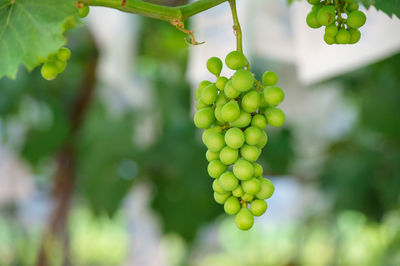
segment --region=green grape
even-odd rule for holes
[[[210,134],[205,140],[205,144],[209,150],[213,151],[214,152],[220,152],[225,145],[224,138],[225,137],[221,134],[217,133],[212,133],[214,134]]]
[[[207,86],[202,90],[202,91],[200,99],[203,103],[210,105],[217,99],[218,94],[218,90],[215,84],[211,84]]]
[[[249,125],[251,120],[252,119],[250,114],[242,110],[241,109],[239,117],[234,121],[229,123],[230,126],[232,127],[236,127],[243,128]]]
[[[204,103],[200,100],[198,100],[196,104],[196,109],[198,110],[211,106]]]
[[[224,138],[226,145],[234,149],[238,149],[243,145],[245,140],[245,136],[243,132],[238,128],[230,128],[226,133]]]
[[[254,171],[254,176],[257,177],[258,177],[262,176],[263,172],[263,169],[261,165],[257,163],[253,163]]]
[[[56,67],[58,73],[62,73],[65,69],[67,65],[66,61],[59,60],[55,60],[54,63],[54,64]]]
[[[268,203],[263,200],[258,199],[251,202],[250,209],[251,213],[255,216],[260,216],[266,212],[268,205],[266,204]]]
[[[215,127],[211,127],[205,130],[204,131],[202,134],[202,140],[204,144],[206,143],[206,139],[211,135],[214,133],[222,133],[222,128],[218,126],[213,126]]]
[[[283,111],[281,109],[273,107],[270,107],[265,110],[265,116],[269,124],[274,127],[279,127],[283,125],[285,121],[285,115]]]
[[[219,179],[218,178],[214,180],[212,186],[213,190],[218,193],[223,194],[229,192],[225,190],[220,186],[219,181]]]
[[[261,149],[255,146],[244,144],[240,149],[240,153],[242,157],[243,158],[251,162],[252,162],[256,161],[259,157],[261,153]]]
[[[213,57],[209,58],[206,64],[208,71],[218,77],[220,75],[223,65],[221,59],[220,59],[217,57]]]
[[[361,34],[359,30],[357,29],[350,29],[349,32],[351,36],[349,44],[350,42],[350,44],[354,44],[356,43],[360,40],[361,36]]]
[[[264,96],[266,103],[270,104],[268,105],[276,106],[280,104],[283,100],[285,96],[285,95],[282,89],[278,87],[274,86],[270,87],[266,87],[264,90]]]
[[[338,32],[338,26],[337,28],[336,24],[332,24],[325,27],[325,34],[328,35],[332,36],[332,37],[336,36],[336,35]]]
[[[209,81],[205,80],[201,82],[200,83],[195,93],[195,96],[196,100],[200,99],[202,91],[205,87],[211,84],[213,84]]]
[[[253,74],[249,71],[248,70],[240,69],[241,70],[237,70],[232,77],[232,84],[234,88],[241,92],[244,92],[250,90],[253,86],[254,82],[254,78]]]
[[[313,10],[309,12],[306,18],[306,22],[309,27],[315,29],[321,27],[321,24],[319,22],[317,18],[318,11],[317,10]]]
[[[240,202],[239,201],[236,197],[232,196],[228,198],[224,204],[224,211],[229,215],[234,215],[238,213],[241,208]]]
[[[245,207],[242,207],[238,213],[236,214],[235,221],[238,228],[242,230],[248,230],[253,226],[254,222],[254,218],[250,211]]]
[[[364,13],[362,11],[356,10],[357,11],[353,11],[348,15],[347,20],[347,25],[352,28],[359,28],[364,25],[366,21],[366,17]]]
[[[89,13],[89,11],[90,11],[88,6],[84,5],[82,7],[78,8],[78,15],[81,19],[82,18],[86,17]]]
[[[320,0],[307,0],[308,2],[309,3],[313,5],[319,4],[320,2]]]
[[[254,195],[259,199],[267,199],[271,197],[274,192],[274,186],[272,182],[269,180],[261,177],[258,179],[260,182],[261,188],[259,192]]]
[[[353,2],[349,4],[347,8],[347,10],[351,12],[352,11],[358,10],[359,8],[359,4],[357,2]]]
[[[248,65],[248,61],[246,57],[241,52],[237,51],[232,51],[226,56],[225,61],[226,65],[231,69],[234,70],[238,70]]]
[[[221,176],[227,169],[227,166],[224,164],[219,160],[213,160],[208,164],[208,168],[207,168],[209,176],[213,178],[217,178]]]
[[[229,146],[225,146],[221,151],[219,154],[219,158],[222,163],[226,165],[230,165],[234,163],[238,158],[239,153],[237,149],[230,148]]]
[[[318,10],[324,6],[322,3],[318,3],[320,4],[313,5],[312,10],[313,11],[317,11],[318,13]]]
[[[219,159],[219,153],[210,151],[211,150],[207,150],[206,154],[206,158],[208,162],[212,162],[211,161]]]
[[[262,77],[262,83],[266,86],[272,86],[276,85],[278,81],[278,77],[276,73],[272,71],[265,71]]]
[[[211,107],[208,107],[198,110],[194,116],[194,123],[197,128],[204,129],[208,128],[213,124],[215,120],[214,111]]]
[[[331,5],[327,5],[319,9],[317,15],[317,19],[319,23],[320,24],[324,26],[330,25],[331,24],[335,22],[336,12],[335,8]]]
[[[325,44],[326,43],[329,45],[331,45],[335,43],[336,41],[336,40],[335,36],[330,36],[332,35],[325,34],[324,37]]]
[[[345,29],[340,29],[337,34],[336,37],[336,42],[340,44],[347,44],[349,43],[351,39],[351,35],[350,32]]]
[[[59,49],[57,53],[57,56],[59,60],[66,61],[71,57],[71,52],[68,48],[64,47],[63,47]]]
[[[236,197],[240,197],[244,195],[244,192],[241,186],[239,185],[238,184],[237,188],[236,188],[232,191],[232,195]]]
[[[41,74],[44,79],[49,80],[54,80],[56,77],[58,73],[58,72],[57,68],[55,64],[50,62],[44,63],[41,69]]]
[[[223,194],[216,192],[214,192],[214,198],[216,202],[220,204],[224,204],[227,199],[231,196],[231,193],[230,192],[222,193]]]
[[[243,180],[241,185],[243,189],[245,192],[246,193],[254,195],[261,191],[261,185],[260,181],[256,178],[252,177],[254,178],[244,181]]]
[[[228,79],[226,77],[222,76],[221,76],[217,78],[216,83],[217,88],[221,91],[223,91],[225,86],[228,81]]]
[[[240,115],[240,109],[238,104],[236,101],[232,100],[224,105],[221,111],[221,115],[224,121],[228,122],[232,122],[236,120]]]
[[[244,159],[239,159],[234,163],[233,168],[233,172],[236,177],[241,180],[247,180],[251,178],[253,176],[254,172],[254,168],[252,164],[248,161]]]
[[[250,113],[256,112],[260,105],[260,96],[258,92],[254,90],[251,91],[246,93],[242,99],[241,104],[242,109],[247,112]]]
[[[262,130],[257,127],[250,126],[252,127],[248,127],[244,132],[245,138],[246,143],[250,145],[255,145],[260,142],[260,141],[262,137]]]
[[[259,143],[258,142],[256,146],[261,149],[267,144],[268,138],[266,133],[263,129],[262,132],[263,133]]]
[[[261,128],[259,129],[264,130],[267,125],[267,122],[265,116],[261,115],[262,114],[258,114],[254,116],[253,117],[251,121],[251,126]]]
[[[218,96],[216,102],[216,104],[217,106],[226,104],[228,101],[227,97],[226,97],[224,92],[221,91]]]
[[[221,175],[219,179],[219,183],[222,188],[227,191],[231,191],[235,189],[238,186],[239,182],[238,180],[232,172],[227,171]]]
[[[249,202],[253,200],[254,196],[253,194],[245,193],[241,196],[241,197],[243,201]]]
[[[221,111],[223,107],[222,105],[218,105],[215,109],[214,113],[217,120],[218,121],[222,123],[226,123],[225,122],[222,117],[221,112]]]
[[[240,91],[239,91],[232,86],[232,82],[230,79],[226,84],[224,88],[224,92],[227,97],[233,99],[239,96],[240,95]]]

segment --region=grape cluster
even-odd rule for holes
[[[325,25],[324,41],[329,45],[336,44],[355,44],[361,39],[361,32],[357,29],[365,24],[366,20],[365,14],[359,10],[359,5],[357,0],[327,0],[323,1],[319,0],[306,0],[313,5],[312,9],[308,14],[306,20],[308,26],[312,28],[318,28]]]
[[[53,54],[47,57],[47,59],[43,60],[42,59],[43,65],[41,69],[41,74],[44,79],[48,80],[52,80],[56,78],[58,74],[62,73],[65,69],[67,65],[66,61],[70,58],[71,54],[70,50],[65,47],[63,47],[58,50],[56,54]]]
[[[248,59],[240,51],[232,51],[225,58],[226,65],[235,72],[231,78],[220,76],[223,64],[218,57],[211,57],[207,62],[207,69],[217,77],[216,82],[202,81],[199,85],[195,95],[197,102],[197,111],[194,117],[194,124],[201,129],[205,129],[202,135],[202,139],[207,148],[206,158],[209,162],[208,167],[208,174],[215,179],[212,184],[214,192],[214,198],[217,203],[224,205],[225,212],[230,215],[236,215],[236,224],[240,230],[249,230],[253,225],[255,216],[260,216],[267,210],[267,204],[265,200],[271,197],[274,191],[274,186],[271,181],[262,177],[263,169],[261,165],[255,162],[259,157],[262,149],[267,143],[267,136],[265,129],[268,123],[274,127],[283,126],[285,119],[285,113],[280,109],[275,107],[283,101],[285,95],[282,89],[276,86],[279,77],[272,71],[266,71],[262,77],[262,83],[256,80],[251,72],[244,67],[248,66]]]

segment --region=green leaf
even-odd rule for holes
[[[376,9],[382,11],[391,17],[395,14],[399,19],[400,17],[400,0],[362,0],[363,5],[368,9],[371,5],[375,6]]]
[[[45,58],[50,54],[54,53],[66,42],[63,36],[62,25],[68,16],[77,16],[77,10],[74,5],[75,0],[0,0],[0,78],[6,76],[15,79],[18,68],[20,64],[24,64],[29,71],[40,63],[39,58]]]

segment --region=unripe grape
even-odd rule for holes
[[[356,43],[360,40],[361,36],[361,34],[359,30],[357,29],[350,29],[349,32],[351,36],[349,44],[350,42],[350,44],[354,44]]]
[[[340,29],[337,34],[336,37],[336,42],[340,44],[348,44],[350,42],[351,38],[351,34],[345,29]]]
[[[230,126],[233,127],[243,128],[248,126],[250,123],[251,119],[251,115],[248,113],[242,110],[241,109],[239,117],[234,121],[229,123]]]
[[[321,24],[319,22],[317,18],[318,11],[317,10],[313,10],[309,12],[306,18],[306,22],[309,27],[315,29],[321,27]]]
[[[211,84],[211,82],[206,80],[205,80],[201,82],[200,83],[195,93],[195,98],[198,100],[201,96],[202,90],[207,86]]]
[[[245,67],[247,64],[248,66],[248,61],[246,57],[239,51],[232,51],[226,56],[225,61],[226,65],[231,69],[234,70],[238,70]]]
[[[352,11],[358,10],[359,8],[359,4],[357,2],[353,2],[349,4],[347,8],[347,10],[351,12]]]
[[[220,186],[219,181],[219,179],[218,178],[214,180],[212,186],[213,190],[218,193],[223,194],[229,192],[225,190]]]
[[[320,4],[313,5],[312,10],[313,11],[317,11],[318,13],[318,10],[324,6],[322,3],[318,3]]]
[[[254,78],[253,74],[249,71],[244,69],[239,69],[241,70],[237,70],[232,77],[232,84],[234,88],[241,92],[244,92],[250,90],[253,86],[254,82]]]
[[[307,0],[308,2],[309,3],[313,5],[319,4],[320,2],[320,0]]]
[[[47,80],[51,80],[55,79],[58,73],[57,68],[53,63],[48,62],[48,63],[43,64],[42,68],[41,69],[41,74],[43,78]]]
[[[204,131],[202,134],[202,140],[204,144],[206,143],[206,139],[211,135],[214,133],[222,133],[222,128],[218,126],[215,126],[211,127],[205,130]]]
[[[237,188],[236,188],[232,191],[232,195],[236,197],[242,197],[244,194],[244,192],[241,186],[239,185],[238,184]]]
[[[261,191],[261,185],[260,181],[256,178],[255,179],[254,177],[250,179],[245,181],[242,181],[241,185],[243,189],[245,192],[246,193],[254,195]]]
[[[258,92],[254,90],[252,90],[244,95],[241,102],[241,106],[243,110],[249,113],[253,113],[254,112],[259,108],[260,104],[260,96]]]
[[[58,73],[62,73],[65,69],[67,65],[66,61],[58,60],[58,59],[54,61],[54,66],[55,64]]]
[[[205,140],[205,144],[209,150],[213,151],[214,152],[220,152],[223,147],[225,146],[224,137],[222,134],[216,133],[212,133],[214,134],[210,134]]]
[[[218,121],[223,123],[227,122],[223,120],[221,112],[223,107],[222,105],[218,105],[218,107],[217,105],[214,112],[215,116],[215,117],[217,120]]]
[[[348,15],[347,20],[347,25],[351,27],[352,28],[359,28],[364,25],[366,21],[366,17],[364,13],[362,11],[356,10],[357,11],[353,11]]]
[[[317,15],[317,19],[320,24],[326,26],[331,24],[335,22],[336,12],[335,8],[331,5],[327,5],[319,9]]]
[[[326,44],[331,45],[335,43],[336,41],[336,40],[335,36],[330,35],[326,34],[324,36],[324,40]]]
[[[257,179],[260,181],[261,187],[260,191],[255,195],[258,199],[267,199],[271,197],[274,192],[274,187],[273,183],[269,180],[261,177],[261,178]]]
[[[332,24],[325,27],[325,34],[328,35],[332,36],[332,37],[336,36],[336,35],[338,32],[338,26],[337,28],[336,24]]]
[[[257,177],[258,177],[262,176],[263,172],[263,169],[261,165],[257,163],[253,163],[254,171],[254,176]]]
[[[228,79],[226,77],[222,76],[221,76],[217,78],[216,83],[217,88],[221,91],[223,91],[225,86],[228,81]]]
[[[211,106],[204,103],[200,100],[198,100],[196,104],[196,109],[198,110],[208,107],[209,107]]]
[[[267,71],[263,73],[262,80],[263,85],[268,86],[273,86],[277,84],[278,80],[278,76],[275,72],[271,71]]]
[[[230,194],[232,193],[228,192],[222,194],[215,192],[214,193],[214,198],[216,202],[220,204],[224,204],[227,199],[232,195]]]
[[[263,129],[262,132],[262,136],[259,142],[256,146],[261,149],[267,144],[268,138],[266,133]]]
[[[224,140],[225,140],[226,145],[234,149],[238,149],[239,148],[243,145],[245,140],[245,136],[243,132],[238,128],[231,128],[226,132]]]
[[[221,111],[221,115],[224,121],[231,122],[235,121],[240,115],[240,109],[238,104],[236,101],[232,100],[224,105]]]
[[[256,161],[259,157],[261,153],[261,149],[255,146],[244,144],[240,149],[240,153],[242,157],[243,158],[251,162],[252,162]]]
[[[206,158],[208,162],[212,162],[211,161],[219,159],[219,153],[210,151],[211,150],[207,150],[206,154]]]
[[[255,145],[260,142],[262,135],[262,130],[257,127],[256,127],[250,126],[252,127],[248,127],[244,132],[245,138],[246,143],[250,145]]]
[[[207,68],[210,72],[211,73],[218,77],[220,75],[223,65],[221,60],[217,57],[212,57],[210,58],[209,58],[206,64]]]
[[[228,100],[224,92],[221,91],[218,96],[216,102],[216,106],[223,105],[227,103],[228,101]]]
[[[251,178],[253,176],[254,172],[254,168],[252,164],[248,161],[244,159],[239,159],[234,163],[233,168],[233,172],[236,177],[241,180],[247,180]]]
[[[227,166],[224,164],[219,160],[213,160],[208,164],[208,168],[207,168],[209,176],[213,178],[217,178],[221,176],[227,169]]]
[[[239,96],[240,95],[240,91],[239,91],[233,87],[232,82],[230,79],[226,84],[224,88],[224,92],[227,97],[233,99]]]
[[[57,53],[57,56],[59,60],[65,61],[69,59],[71,55],[71,51],[67,48],[65,47],[63,47],[59,49]]]
[[[253,200],[254,196],[253,194],[245,193],[241,196],[241,197],[243,201],[249,202]]]
[[[250,211],[245,207],[242,207],[236,216],[235,221],[238,228],[242,230],[248,230],[253,226],[254,222],[254,218]]]
[[[224,204],[224,211],[229,215],[233,215],[238,213],[241,208],[241,206],[238,199],[236,197],[232,196],[228,198]]]
[[[230,148],[229,146],[225,146],[221,151],[219,155],[219,158],[222,163],[226,165],[230,165],[234,163],[238,158],[239,153],[237,149]]]
[[[84,5],[82,7],[78,8],[78,15],[81,19],[82,18],[86,17],[89,13],[90,10],[88,6]]]
[[[207,86],[202,90],[202,91],[200,99],[203,103],[210,105],[217,99],[218,94],[218,90],[215,84],[211,84]]]
[[[264,90],[264,96],[266,103],[271,104],[269,105],[275,106],[279,105],[284,99],[285,95],[282,89],[278,87],[274,86],[270,87],[266,87]]]
[[[263,200],[258,199],[251,202],[250,209],[251,213],[255,216],[260,216],[266,212],[268,205],[266,204],[268,203]]]
[[[259,128],[262,130],[264,130],[267,125],[267,122],[265,116],[261,115],[262,114],[258,114],[254,116],[253,117],[251,122],[251,126]]]
[[[283,111],[281,109],[273,107],[270,107],[265,110],[265,116],[269,124],[274,127],[279,127],[283,125],[285,121],[285,115]]]
[[[232,172],[226,171],[228,172],[224,172],[219,178],[219,183],[222,188],[227,191],[231,191],[235,189],[238,186],[239,182],[238,180]]]

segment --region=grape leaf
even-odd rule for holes
[[[362,4],[368,9],[371,5],[375,6],[376,9],[382,11],[391,17],[395,14],[399,19],[400,17],[400,0],[361,0]]]
[[[62,25],[68,16],[77,16],[77,10],[74,6],[74,0],[0,0],[0,78],[6,76],[15,79],[19,65],[24,64],[29,71],[39,64],[40,57],[45,58],[50,54],[55,52],[66,42],[63,36]]]

